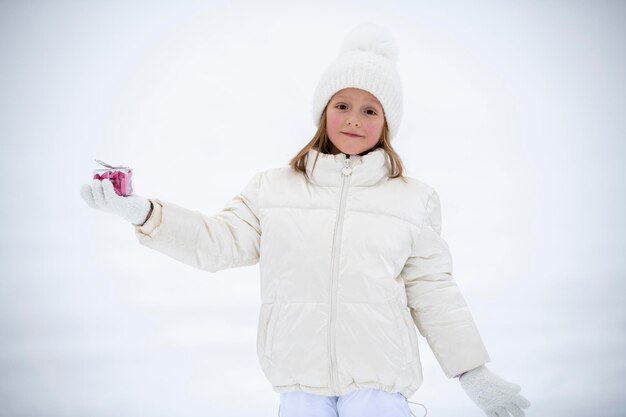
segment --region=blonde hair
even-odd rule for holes
[[[333,145],[327,134],[326,125],[326,109],[325,107],[321,115],[319,127],[310,142],[305,145],[289,162],[290,167],[296,171],[301,172],[308,178],[306,170],[306,161],[308,153],[311,149],[317,150],[321,153],[328,154],[332,154]],[[389,179],[400,178],[405,182],[407,181],[403,175],[403,165],[399,156],[390,144],[389,137],[389,129],[385,118],[383,129],[379,142],[372,148],[362,153],[365,154],[380,148],[384,150],[391,168],[388,177]],[[319,156],[318,153],[313,165],[313,171]]]

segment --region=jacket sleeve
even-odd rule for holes
[[[153,203],[153,213],[142,226],[134,226],[135,234],[141,244],[156,250],[193,267],[211,272],[215,272],[225,269],[256,264],[259,260],[259,254],[261,230],[258,212],[258,204],[261,173],[257,173],[248,183],[240,193],[227,202],[223,209],[215,215],[211,216],[156,199],[150,199]]]
[[[421,335],[426,338],[429,345],[446,376],[451,379],[466,371],[473,369],[490,361],[490,359],[468,307],[452,275],[452,259],[447,243],[441,238],[441,209],[439,197],[436,191],[432,190],[426,206],[424,221],[414,240],[412,253],[401,272],[405,285],[409,307],[413,319]]]

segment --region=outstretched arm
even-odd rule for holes
[[[258,214],[258,192],[262,173],[257,173],[239,194],[229,201],[218,214],[211,216],[152,198],[153,212],[143,226],[135,226],[135,233],[141,244],[161,252],[191,266],[212,272],[235,267],[253,265],[259,261],[259,254],[261,230]]]

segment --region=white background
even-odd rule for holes
[[[398,67],[404,86],[404,118],[393,144],[403,160],[407,174],[435,187],[442,200],[444,234],[454,257],[455,277],[471,309],[492,359],[489,369],[519,386],[532,404],[527,416],[620,416],[626,404],[621,388],[626,377],[624,283],[626,278],[625,229],[625,5],[620,1],[466,2],[335,1],[297,2],[87,1],[1,1],[0,6],[0,411],[1,416],[277,416],[278,399],[256,361],[256,329],[260,304],[258,266],[233,269],[213,274],[196,270],[138,244],[130,223],[87,207],[78,194],[81,183],[89,183],[96,159],[133,166],[135,193],[215,214],[260,170],[285,165],[314,135],[310,101],[320,74],[337,54],[341,40],[355,24],[368,20],[388,27],[396,35],[400,53]],[[430,416],[483,416],[454,379],[447,380],[423,337],[419,336],[425,383],[410,400],[427,405]],[[423,409],[413,404],[414,415],[423,416]]]

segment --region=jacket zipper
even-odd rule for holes
[[[335,332],[334,327],[334,320],[336,312],[335,305],[335,296],[337,283],[335,278],[337,274],[338,264],[337,259],[339,255],[339,244],[341,236],[343,217],[345,213],[345,202],[347,194],[350,177],[352,171],[351,164],[351,160],[347,154],[345,161],[345,165],[342,171],[343,176],[342,179],[341,194],[338,217],[335,227],[334,236],[333,247],[331,255],[331,272],[330,293],[330,308],[329,342],[330,370],[329,368],[331,389],[338,395],[338,382],[339,378],[336,363],[336,355],[335,342],[333,337]]]

